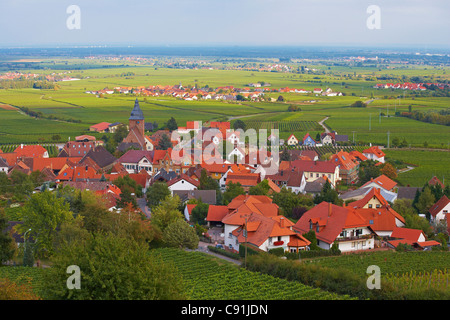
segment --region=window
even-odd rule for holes
[[[311,220],[310,222],[310,226],[309,229],[311,230],[313,228],[313,224]]]
[[[369,204],[368,207],[371,208],[374,206],[371,204]]]
[[[380,208],[381,205],[380,204],[376,204],[376,208]]]

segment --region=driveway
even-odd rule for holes
[[[151,213],[149,208],[147,207],[146,202],[146,198],[137,198],[137,204],[138,204],[140,209],[143,211],[147,218],[149,218],[151,217]]]

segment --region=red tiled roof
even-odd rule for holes
[[[209,205],[208,213],[206,219],[206,221],[222,221],[223,218],[227,215],[229,211],[227,206],[219,205]]]
[[[229,172],[227,176],[227,179],[226,184],[229,184],[230,182],[234,183],[238,183],[238,182],[243,186],[256,186],[258,183],[260,179],[260,175],[257,173],[240,173]]]
[[[108,129],[108,128],[111,123],[106,122],[102,122],[91,126],[90,128],[95,130],[98,131],[102,131]]]
[[[373,178],[369,181],[364,184],[361,188],[363,188],[373,182],[374,182],[381,187],[388,191],[393,189],[397,184],[398,183],[394,181],[389,178],[385,175],[384,174],[374,179]]]
[[[369,226],[368,222],[366,222],[364,218],[351,208],[337,206],[333,204],[325,202],[322,202],[304,213],[294,226],[294,229],[302,233],[307,233],[310,229],[310,221],[314,223],[321,222],[320,225],[319,232],[316,231],[315,227],[312,229],[316,232],[316,238],[329,244],[333,243],[342,230],[347,228],[364,227]]]
[[[348,207],[357,208],[361,208],[365,206],[369,201],[369,200],[373,198],[377,198],[380,202],[382,206],[388,206],[389,204],[381,194],[379,189],[374,187],[361,199],[355,201],[348,204]]]
[[[429,213],[434,217],[446,206],[449,204],[450,200],[444,195],[429,209]]]
[[[17,157],[43,157],[44,155],[47,151],[45,148],[40,145],[22,145],[18,147],[13,151],[17,154]]]
[[[363,154],[366,153],[370,153],[376,155],[378,158],[386,156],[384,152],[380,150],[378,146],[373,146],[367,149],[363,150]]]
[[[167,184],[169,187],[174,184],[182,180],[184,180],[189,183],[190,183],[196,187],[198,188],[200,186],[200,182],[191,178],[185,174],[180,174],[179,176],[167,182]]]
[[[425,235],[423,231],[418,229],[404,228],[395,228],[391,234],[391,238],[396,238],[405,239],[410,241],[417,242],[422,234],[425,238]]]

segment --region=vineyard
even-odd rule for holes
[[[298,132],[317,131],[321,131],[324,129],[315,121],[291,121],[287,120],[277,121],[272,121],[250,120],[245,121],[247,129],[254,129],[257,131],[260,129],[264,129],[268,130],[273,129],[277,129],[281,132]]]
[[[323,146],[287,146],[288,149],[292,149],[311,150],[317,152],[319,158],[323,155],[329,153],[334,154],[342,150],[342,151],[349,152],[355,150],[361,152],[369,147],[367,146],[337,146],[325,145]]]
[[[390,275],[391,279],[393,275],[400,276],[413,273],[430,274],[437,270],[448,274],[450,263],[450,252],[390,252],[377,252],[357,254],[347,255],[343,255],[336,257],[327,257],[308,260],[308,263],[313,263],[332,268],[342,267],[351,270],[356,273],[361,275],[365,274],[368,266],[373,265],[379,266],[381,271],[382,276]]]
[[[197,300],[344,300],[353,299],[348,296],[331,293],[296,282],[286,280],[246,270],[230,264],[219,264],[203,253],[199,252],[187,252],[175,249],[163,248],[165,249],[155,249],[154,254],[160,254],[164,261],[171,262],[176,266],[182,275],[184,280],[186,294],[190,299]]]
[[[45,269],[33,267],[21,267],[23,266],[16,267],[6,266],[2,266],[0,269],[0,279],[7,278],[12,281],[18,284],[26,284],[31,286],[34,292],[38,295],[43,287],[42,285],[43,277],[43,272],[45,272]]]

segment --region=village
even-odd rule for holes
[[[225,86],[214,88],[205,87],[199,88],[188,86],[183,88],[182,84],[172,86],[168,85],[164,86],[160,85],[129,87],[123,87],[105,88],[101,90],[93,91],[87,91],[84,93],[96,95],[98,97],[113,94],[129,94],[147,97],[169,96],[187,101],[208,100],[240,101],[244,100],[263,101],[265,100],[273,102],[278,99],[268,97],[268,98],[263,97],[265,93],[292,93],[311,94],[323,96],[342,96],[343,92],[336,92],[329,88],[324,89],[320,88],[315,88],[312,90],[308,90],[296,88],[283,87],[278,89],[272,89],[270,83],[261,82],[249,83],[247,87],[239,88],[232,86]]]
[[[242,243],[264,253],[277,248],[288,253],[307,252],[313,244],[304,234],[314,231],[318,247],[327,251],[337,247],[343,253],[380,250],[394,250],[398,247],[407,245],[412,250],[429,250],[443,246],[435,239],[429,239],[424,231],[407,227],[405,218],[392,207],[397,200],[413,200],[421,193],[422,188],[399,185],[384,173],[371,178],[357,188],[346,188],[344,192],[336,192],[340,185],[352,186],[358,183],[360,168],[370,164],[381,169],[386,166],[384,153],[380,147],[372,146],[362,151],[340,151],[323,161],[315,151],[298,149],[288,150],[272,142],[273,136],[269,136],[270,149],[248,144],[241,140],[240,132],[231,128],[230,122],[213,121],[203,124],[198,121],[188,121],[185,127],[179,127],[175,130],[149,130],[137,98],[130,114],[126,135],[117,147],[117,153],[107,152],[104,142],[86,134],[64,144],[56,157],[50,157],[48,152],[42,145],[21,145],[12,152],[0,152],[0,173],[9,177],[17,172],[28,175],[38,170],[43,183],[32,192],[38,193],[63,186],[92,191],[104,198],[110,212],[122,211],[124,199],[137,198],[136,194],[126,193],[114,183],[124,177],[130,178],[139,186],[141,195],[136,210],[150,219],[152,212],[148,205],[149,197],[145,197],[155,184],[164,184],[172,197],[178,196],[184,207],[183,212],[185,220],[192,225],[200,224],[208,228],[201,240],[226,251],[238,253]],[[421,217],[437,230],[442,225],[448,234],[447,222],[450,205],[447,187],[436,177],[430,177],[429,186],[439,188],[440,196]],[[321,134],[319,142],[308,134],[303,139],[290,135],[286,145],[334,145],[341,137],[335,132]],[[173,139],[173,131],[186,134],[193,139],[183,143],[192,147],[189,152],[174,153],[181,144],[179,139]],[[282,196],[302,199],[309,203],[298,212],[284,203]],[[100,123],[91,127],[90,131],[115,132],[121,124]],[[233,147],[226,152],[217,150],[222,143],[227,143]],[[194,161],[198,154],[203,152],[203,162]],[[228,197],[236,187],[239,191],[232,198]],[[193,214],[197,206],[204,211]],[[9,221],[11,227],[21,222]],[[205,155],[207,147],[214,151]],[[211,129],[215,134],[204,134]],[[337,197],[326,197],[331,193]]]

